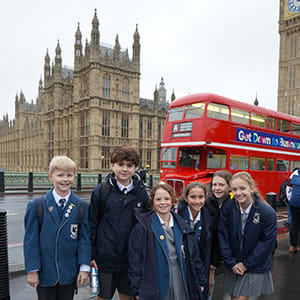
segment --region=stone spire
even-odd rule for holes
[[[133,59],[132,59],[134,66],[135,64],[138,70],[140,69],[140,44],[139,39],[140,41],[140,36],[138,30],[138,26],[136,23],[136,29],[134,35],[133,52]]]
[[[45,57],[44,72],[44,78],[45,82],[49,80],[50,76],[50,58],[48,53],[48,49],[47,49]]]
[[[82,41],[81,43],[82,35],[80,29],[80,25],[78,22],[78,27],[76,32],[75,35],[74,55],[74,69],[76,69],[79,67],[80,67],[82,59]]]
[[[99,57],[100,53],[100,40],[99,25],[99,21],[97,15],[97,11],[95,8],[95,13],[92,22],[91,41],[91,56],[93,59],[97,59]]]
[[[115,39],[114,54],[114,59],[117,61],[121,60],[120,59],[120,51],[121,49],[119,41],[118,34],[117,34]]]

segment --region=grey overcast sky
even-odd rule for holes
[[[14,118],[14,97],[22,89],[28,102],[36,99],[39,79],[43,74],[44,59],[47,47],[52,62],[54,58],[55,50],[58,38],[61,44],[63,65],[73,66],[75,33],[79,21],[84,43],[86,37],[90,42],[91,24],[96,7],[100,25],[100,42],[114,46],[115,37],[118,33],[121,47],[124,49],[128,48],[130,59],[132,55],[133,34],[137,23],[140,35],[141,51],[141,66],[140,97],[152,99],[155,87],[163,76],[167,92],[167,96],[169,100],[173,89],[177,98],[189,94],[201,92],[211,92],[252,104],[257,93],[260,106],[276,110],[277,104],[279,49],[278,23],[279,19],[279,0],[153,0],[149,1],[137,0],[47,0],[11,0],[0,2],[0,36],[1,40],[0,55],[0,120],[5,113],[9,113],[9,119]]]

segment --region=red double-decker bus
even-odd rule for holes
[[[225,169],[234,173],[240,171],[246,171],[250,173],[257,183],[259,189],[264,196],[270,192],[278,193],[281,184],[295,167],[300,167],[300,118],[212,94],[194,94],[176,100],[170,104],[161,145],[161,174],[160,179],[172,185],[175,189],[177,196],[180,196],[185,185],[194,181],[201,181],[207,184],[211,181],[211,177],[216,170]]]

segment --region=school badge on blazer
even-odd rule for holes
[[[78,229],[78,225],[76,224],[71,224],[71,233],[70,237],[73,239],[77,239]]]
[[[255,212],[253,219],[253,223],[255,224],[259,224],[260,222],[260,214],[257,212]]]

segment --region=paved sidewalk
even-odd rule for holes
[[[9,280],[10,288],[10,296],[11,300],[37,300],[36,290],[27,284],[27,279],[26,274],[23,273],[25,272],[20,272],[12,274],[11,273],[10,282]],[[74,298],[74,300],[96,300],[96,296],[92,296],[90,292],[90,287],[88,282],[87,284],[81,285],[78,289],[78,293]],[[119,298],[116,294],[113,298],[113,300],[118,300]]]

